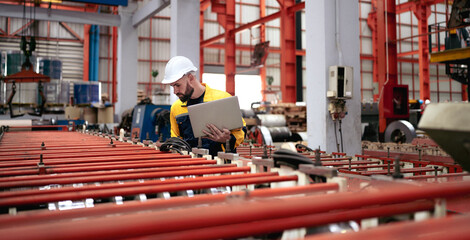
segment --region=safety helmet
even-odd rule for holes
[[[170,84],[178,80],[183,77],[186,73],[193,71],[197,71],[197,69],[194,65],[191,60],[183,56],[176,56],[172,58],[171,58],[168,62],[165,69],[165,74],[164,78],[162,82],[164,84]]]

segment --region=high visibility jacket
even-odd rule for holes
[[[198,143],[198,139],[194,137],[188,113],[187,106],[186,107],[187,102],[182,102],[178,99],[172,106],[170,111],[171,133],[171,137],[178,137],[189,143],[193,147],[197,147]],[[242,128],[231,130],[230,149],[231,152],[235,152],[236,147],[243,142],[246,130],[246,125],[244,119],[243,121],[244,128]],[[229,97],[232,97],[229,93],[215,89],[210,88],[209,86],[203,83],[205,87],[205,93],[203,98],[203,102],[207,102]],[[214,156],[220,151],[225,151],[225,143],[221,143],[215,142],[211,140],[203,138],[202,141],[202,148],[209,149],[210,154]]]

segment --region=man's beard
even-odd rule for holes
[[[185,102],[189,100],[192,95],[194,91],[194,88],[193,88],[189,86],[188,85],[184,94],[178,96],[181,101],[181,102]]]

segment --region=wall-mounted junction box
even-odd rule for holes
[[[327,93],[327,98],[338,99],[348,99],[352,98],[353,76],[353,68],[348,66],[329,66],[329,87]]]

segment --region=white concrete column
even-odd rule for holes
[[[306,12],[305,16],[306,26],[306,78],[307,92],[306,96],[307,106],[307,112],[308,146],[314,149],[320,147],[328,152],[336,152],[334,124],[328,112],[328,105],[329,101],[326,96],[329,78],[328,73],[329,66],[340,64],[353,67],[354,74],[353,89],[353,98],[347,101],[348,113],[342,122],[342,126],[344,150],[349,155],[361,153],[361,115],[360,74],[359,7],[358,1],[342,0],[316,0],[314,1],[306,1]],[[336,45],[335,29],[336,25],[335,12],[335,2],[339,2],[339,24],[340,44],[342,52],[342,61],[340,61],[340,55]],[[338,142],[340,142],[340,136],[338,131]]]
[[[132,19],[133,13],[137,8],[137,3],[129,2],[127,7],[119,6],[119,11],[121,18],[121,24],[118,31],[117,62],[117,102],[115,106],[115,113],[118,118],[114,120],[120,121],[122,113],[126,110],[134,107],[137,103],[137,83],[138,61],[138,44],[139,46],[137,28],[133,26]]]
[[[199,23],[200,1],[190,0],[171,0],[170,8],[171,10],[171,14],[170,25],[171,23],[170,53],[171,57],[180,55],[187,57],[192,61],[195,66],[199,68],[199,60],[200,38],[199,30],[200,28]],[[173,89],[171,89],[170,101],[173,102],[178,98],[173,93]],[[196,76],[200,76],[198,72]]]

